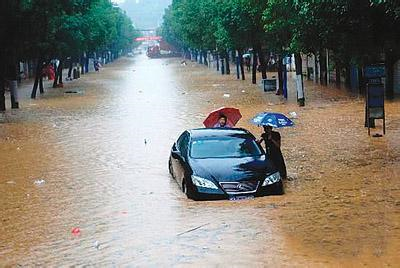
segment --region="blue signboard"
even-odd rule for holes
[[[368,79],[375,78],[381,78],[386,76],[385,67],[384,65],[369,65],[371,66],[366,66],[364,69],[364,77]]]
[[[385,121],[385,114],[384,103],[385,91],[384,84],[380,83],[367,83],[366,110],[366,125],[368,128],[368,133],[370,136],[370,126],[375,127],[374,120],[377,119],[383,119],[383,134],[387,133],[386,132]]]
[[[368,84],[368,88],[367,86],[368,92],[367,94],[368,98],[368,107],[384,107],[384,88],[383,84]]]

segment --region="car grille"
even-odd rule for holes
[[[241,182],[221,182],[220,184],[223,189],[229,194],[241,194],[252,193],[256,192],[259,184],[259,181],[245,181]]]

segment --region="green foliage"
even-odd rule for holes
[[[400,54],[398,45],[400,41],[400,3],[394,0],[262,0],[174,0],[164,16],[164,22],[161,33],[168,40],[185,47],[211,49],[216,46],[222,48],[243,48],[261,46],[266,46],[270,50],[279,53],[317,53],[325,48],[334,52],[336,60],[342,63],[354,62],[361,63],[377,60],[384,51],[390,51]]]
[[[0,10],[1,23],[0,28],[0,40],[4,40],[1,44],[1,49],[17,49],[17,54],[20,59],[41,57],[46,58],[57,57],[78,56],[85,52],[93,52],[105,50],[119,51],[131,47],[137,35],[131,21],[121,9],[114,7],[109,0],[64,0],[60,1],[48,0],[5,0],[4,9]]]
[[[215,18],[215,5],[213,0],[175,0],[172,4],[166,11],[164,18],[164,22],[160,32],[164,37],[168,41],[175,45],[176,45],[198,49],[214,49],[216,45],[215,39],[214,37],[215,27],[213,19]]]

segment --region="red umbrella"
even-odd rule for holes
[[[218,109],[211,112],[208,116],[203,123],[207,128],[211,128],[215,126],[218,122],[221,116],[223,115],[227,117],[227,126],[232,127],[236,125],[238,121],[242,118],[240,111],[236,108],[222,107]]]

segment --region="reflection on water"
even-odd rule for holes
[[[264,93],[249,85],[249,81],[236,81],[234,77],[220,76],[199,65],[180,66],[178,60],[150,60],[141,56],[134,59],[124,59],[97,74],[91,74],[67,86],[66,90],[77,90],[82,94],[64,94],[59,90],[49,89],[45,96],[35,101],[26,100],[22,102],[23,109],[0,115],[0,265],[107,265],[134,264],[138,265],[207,264],[226,264],[235,255],[234,264],[240,266],[274,264],[322,265],[398,263],[397,250],[400,244],[399,173],[400,143],[398,139],[400,122],[399,102],[388,103],[388,135],[380,139],[368,138],[362,126],[363,101],[332,89],[323,89],[307,84],[309,104],[303,109],[298,108],[293,97],[285,105],[276,95]],[[247,122],[256,112],[273,111],[287,113],[295,111],[298,115],[296,128],[282,130],[284,151],[291,180],[287,182],[287,194],[283,196],[259,198],[243,201],[194,202],[186,199],[168,175],[167,163],[170,146],[184,129],[200,126],[207,112],[221,106],[234,106],[240,108],[244,119],[238,124],[259,135],[261,131]],[[75,226],[81,229],[80,236],[72,236],[71,231]],[[35,180],[45,180],[38,185]]]

